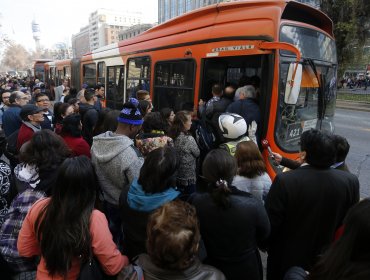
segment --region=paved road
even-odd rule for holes
[[[370,94],[370,87],[368,87],[365,91],[365,88],[361,87],[363,88],[346,88],[348,87],[344,88],[338,89],[338,93],[346,93],[363,94]]]
[[[361,193],[361,197],[370,197],[370,112],[364,112],[342,109],[337,109],[335,117],[335,133],[346,137],[351,146],[348,156],[346,161],[352,173],[358,176],[360,181]]]

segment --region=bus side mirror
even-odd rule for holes
[[[292,63],[289,66],[289,67],[286,84],[285,92],[284,101],[286,104],[295,105],[297,102],[300,90],[302,77],[302,64]]]

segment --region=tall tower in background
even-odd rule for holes
[[[36,51],[39,51],[40,49],[40,27],[38,23],[37,23],[35,19],[32,22],[32,28],[33,38],[35,42],[36,47]]]

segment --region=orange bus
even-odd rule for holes
[[[337,63],[335,42],[333,38],[333,26],[331,20],[322,12],[311,7],[294,1],[278,0],[249,0],[243,1],[215,4],[186,14],[159,25],[136,37],[98,49],[82,57],[80,63],[80,83],[94,84],[98,82],[105,84],[105,102],[108,107],[120,109],[125,100],[136,95],[136,90],[145,89],[150,92],[155,110],[170,106],[176,111],[196,109],[199,99],[208,100],[211,96],[211,87],[215,82],[224,85],[237,84],[241,78],[255,76],[260,79],[259,94],[259,106],[263,120],[261,137],[268,140],[272,150],[292,159],[297,157],[299,149],[299,139],[302,132],[311,128],[333,131],[333,123],[336,95],[336,77]],[[272,177],[280,170],[273,164],[266,149],[263,153],[266,160],[269,173]]]
[[[51,61],[45,64],[44,68],[45,70],[45,81],[50,85],[58,86],[62,84],[63,80],[68,80],[70,86],[73,85],[78,87],[80,79],[80,74],[79,70],[80,68],[79,59],[66,59],[68,60],[63,60]]]
[[[52,61],[52,59],[38,59],[34,61],[34,67],[33,72],[34,70],[34,75],[35,79],[39,79],[41,81],[45,82],[46,78],[45,73],[45,64],[48,62]]]

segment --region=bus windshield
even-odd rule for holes
[[[289,65],[292,54],[283,50],[280,51],[280,63],[279,104],[277,112],[275,135],[278,145],[284,150],[288,152],[299,152],[299,142],[302,132],[312,128],[333,132],[334,128],[333,121],[335,108],[337,76],[337,57],[335,43],[332,39],[321,32],[304,27],[285,25],[281,27],[280,36],[280,41],[290,43],[294,45],[300,50],[303,60],[302,64],[303,68],[301,86],[297,103],[292,105],[284,103],[284,97]]]
[[[303,27],[285,25],[281,27],[280,37],[280,41],[290,43],[295,46],[300,50],[302,57],[306,58],[319,60],[337,64],[337,58],[335,42],[331,38],[327,36],[323,33],[318,31]],[[283,50],[279,53],[283,56],[291,56],[293,53]]]
[[[284,103],[285,86],[286,78],[288,73],[289,63],[285,63],[281,64],[280,73],[280,94],[278,112],[276,123],[276,140],[282,149],[291,152],[297,152],[299,149],[299,144],[300,136],[304,131],[315,128],[330,132],[334,130],[333,120],[334,116],[336,95],[336,68],[323,65],[315,65],[314,70],[308,62],[303,62],[303,73],[301,86],[297,103],[293,105]]]
[[[295,45],[301,52],[303,61],[302,63],[303,69],[301,86],[297,103],[292,105],[284,102],[285,89],[289,66],[291,53],[284,51],[280,51],[280,63],[279,102],[278,106],[275,130],[275,137],[279,146],[284,150],[288,152],[298,152],[300,136],[304,131],[315,128],[330,132],[334,131],[333,121],[335,108],[337,76],[336,72],[337,68],[337,63],[335,42],[330,38],[321,32],[307,28],[287,25],[281,27],[280,40]]]

